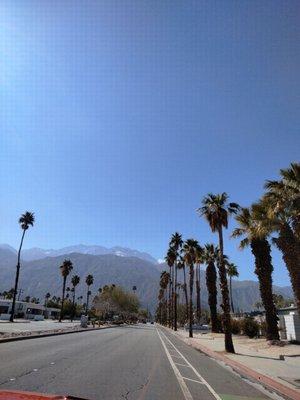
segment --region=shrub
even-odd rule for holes
[[[252,338],[259,335],[259,325],[253,318],[249,317],[244,317],[242,321],[241,322],[241,328],[244,334],[248,336],[250,338]]]
[[[232,334],[240,334],[241,330],[241,323],[240,321],[236,319],[232,319],[231,322],[231,330]]]

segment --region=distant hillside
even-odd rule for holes
[[[143,307],[148,307],[153,311],[156,305],[159,282],[160,272],[165,266],[161,264],[154,264],[136,257],[122,257],[110,254],[98,255],[72,253],[53,257],[49,257],[28,262],[23,261],[20,277],[20,286],[24,291],[23,296],[28,295],[38,297],[43,301],[44,295],[49,291],[52,295],[61,296],[62,284],[59,267],[66,256],[71,259],[74,265],[73,274],[77,274],[82,278],[77,290],[77,296],[86,294],[86,286],[84,280],[87,274],[91,273],[94,277],[95,283],[92,288],[93,295],[97,292],[98,288],[108,284],[114,283],[132,291],[132,286],[137,286],[137,292]],[[254,303],[260,299],[258,283],[254,281],[239,281],[233,280],[233,293],[234,303],[237,309],[247,311],[252,309]],[[13,286],[16,261],[16,252],[0,246],[0,291],[7,290]],[[207,293],[205,281],[205,272],[201,270],[201,299],[203,307],[207,309]],[[292,294],[291,288],[274,286],[274,292],[290,298]],[[181,292],[181,300],[183,296]]]

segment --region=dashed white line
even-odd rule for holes
[[[204,382],[197,380],[192,379],[187,377],[183,377],[184,380],[187,380],[201,384],[205,385],[204,384]]]

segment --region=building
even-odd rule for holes
[[[58,318],[60,310],[55,308],[46,308],[44,305],[40,304],[33,303],[21,301],[16,301],[15,310],[15,318],[21,318],[35,320],[42,320],[45,318],[49,318],[54,319]],[[12,300],[4,299],[0,299],[0,319],[4,320],[8,320],[10,318],[12,307]]]

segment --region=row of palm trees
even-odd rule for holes
[[[22,230],[22,235],[17,257],[16,273],[15,278],[15,284],[12,290],[12,309],[10,317],[10,321],[13,322],[14,320],[15,310],[16,298],[18,291],[19,278],[20,270],[21,252],[25,235],[30,226],[34,226],[35,218],[34,213],[27,211],[19,217],[19,223]],[[63,279],[63,284],[61,306],[59,321],[61,322],[62,319],[64,306],[67,278],[72,270],[73,266],[71,260],[65,259],[60,267],[61,274]],[[88,314],[89,300],[91,294],[90,287],[93,284],[94,280],[93,276],[89,274],[86,278],[87,290],[87,297],[85,313]],[[73,311],[75,307],[75,295],[76,287],[80,282],[80,278],[78,275],[74,275],[71,280],[72,286],[71,292],[73,293],[72,300]],[[46,299],[50,297],[50,293],[46,293]]]
[[[60,267],[61,274],[63,279],[62,296],[60,313],[59,322],[61,322],[63,317],[65,297],[67,279],[73,268],[73,264],[70,259],[65,259]],[[72,315],[72,319],[74,318],[75,302],[75,297],[76,287],[80,282],[80,277],[77,275],[73,275],[71,279],[72,287],[71,291],[72,293],[72,309],[73,311]],[[93,274],[88,274],[85,281],[87,286],[87,296],[85,312],[87,316],[89,305],[89,298],[91,294],[90,287],[94,282]]]
[[[170,271],[161,273],[159,298],[160,304],[166,304],[168,322],[176,331],[177,327],[177,269],[183,269],[183,287],[189,324],[189,336],[193,337],[193,298],[194,278],[196,274],[196,315],[199,320],[201,313],[200,290],[200,267],[202,263],[206,264],[206,280],[208,291],[208,299],[211,315],[212,331],[218,331],[217,307],[216,266],[218,270],[222,300],[222,325],[225,336],[225,348],[227,352],[234,352],[231,330],[231,318],[230,311],[234,312],[232,296],[231,278],[238,275],[236,266],[228,261],[224,254],[223,229],[228,229],[228,218],[234,214],[238,226],[232,233],[231,237],[242,237],[240,248],[244,248],[249,245],[253,254],[255,262],[255,272],[258,278],[261,297],[266,314],[266,339],[271,340],[279,340],[276,311],[272,289],[272,274],[273,270],[270,241],[282,252],[283,259],[288,270],[299,314],[300,314],[300,202],[300,163],[292,163],[289,168],[280,170],[280,179],[276,181],[267,181],[265,185],[265,192],[260,200],[248,208],[241,208],[238,204],[229,202],[227,193],[209,194],[203,198],[201,206],[197,211],[208,223],[212,231],[218,235],[218,247],[208,243],[202,248],[196,240],[190,239],[183,242],[181,235],[176,233],[172,236],[166,258]],[[189,268],[189,297],[187,291],[186,274],[185,267]],[[226,277],[229,276],[229,285]]]

